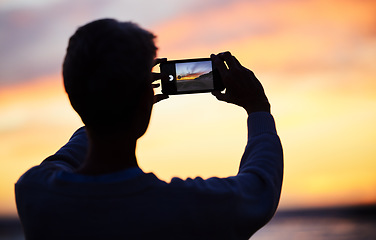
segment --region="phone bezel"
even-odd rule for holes
[[[224,87],[218,71],[214,66],[212,61],[211,58],[196,58],[194,59],[188,59],[170,60],[160,63],[160,72],[167,75],[171,75],[171,72],[173,72],[174,78],[173,82],[168,80],[170,79],[166,79],[161,81],[162,85],[162,93],[168,95],[190,94],[193,93],[204,93],[211,92],[215,90],[219,90],[220,91],[224,90]],[[213,78],[213,83],[214,89],[201,89],[197,90],[179,91],[177,90],[176,79],[176,71],[175,64],[178,63],[197,62],[201,62],[203,61],[210,61],[212,66]]]

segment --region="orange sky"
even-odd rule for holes
[[[183,76],[182,75],[180,79],[178,78],[177,80],[190,80],[195,79],[204,73],[191,73],[193,74],[188,74]]]
[[[233,1],[191,12],[181,12],[177,15],[148,24],[148,28],[158,35],[159,56],[173,59],[207,57],[212,53],[229,50],[247,67],[253,70],[264,86],[272,106],[272,110],[283,145],[285,156],[285,176],[280,208],[327,206],[376,202],[376,130],[374,126],[376,121],[376,42],[375,15],[376,3],[372,1],[289,1],[267,1],[263,3],[248,1]],[[168,181],[173,176],[185,177],[204,176],[202,177],[235,175],[246,140],[246,115],[244,110],[218,101],[209,94],[197,94],[172,97],[155,105],[150,126],[147,133],[139,142],[137,151],[140,165],[146,171],[153,171],[161,178]],[[57,150],[82,123],[70,107],[62,86],[60,72],[38,76],[26,82],[0,88],[0,206],[0,215],[15,215],[13,184],[23,172]]]

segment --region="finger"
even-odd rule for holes
[[[242,70],[244,68],[236,58],[228,51],[220,54],[219,53],[219,57],[227,64],[229,70],[227,74],[231,76],[233,81],[230,82],[228,79],[223,79],[223,83],[224,81],[226,87],[231,85],[233,87],[240,88],[238,89],[242,88],[242,84],[241,82],[242,78],[238,75],[242,73],[238,70]]]
[[[220,55],[220,56],[226,63],[228,65],[229,69],[233,69],[238,67],[240,63],[237,60],[230,52],[225,52]]]
[[[154,61],[154,66],[163,62],[166,62],[167,60],[167,58],[156,58]]]
[[[217,55],[220,57],[222,57],[223,55],[230,54],[232,53],[229,51],[225,51],[220,53]]]
[[[153,80],[153,82],[157,80],[161,79],[161,77],[162,77],[160,73],[158,73],[152,72]]]
[[[243,67],[239,61],[235,56],[233,56],[233,60],[235,64],[239,67]]]
[[[162,100],[170,98],[169,97],[169,96],[165,94],[157,94],[155,95],[154,96],[154,103],[156,103]]]
[[[153,82],[159,80],[159,79],[163,80],[168,81],[168,79],[169,79],[167,74],[159,73],[152,72],[154,73],[152,73],[153,77]]]
[[[213,54],[212,53],[211,58],[213,63],[217,69],[219,73],[222,77],[223,80],[225,78],[223,77],[227,74],[227,70],[228,70],[225,64],[217,55]]]

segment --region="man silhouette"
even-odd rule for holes
[[[63,67],[64,85],[72,106],[80,116],[85,126],[77,130],[65,146],[20,177],[15,187],[18,212],[27,239],[227,239],[247,239],[270,220],[278,207],[283,175],[283,157],[281,145],[270,110],[270,106],[262,86],[253,73],[241,65],[236,58],[228,52],[210,56],[218,69],[226,88],[225,92],[212,92],[218,99],[244,108],[248,114],[248,141],[236,176],[226,178],[186,179],[173,178],[169,184],[160,180],[152,173],[144,173],[138,166],[135,151],[137,141],[147,130],[154,102],[168,98],[164,95],[154,95],[152,82],[162,76],[151,72],[154,65],[161,60],[155,60],[156,50],[154,43],[154,35],[132,23],[103,18],[80,27],[70,39]]]

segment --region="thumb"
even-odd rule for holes
[[[156,103],[165,99],[167,99],[170,97],[168,95],[162,94],[157,94],[155,95],[154,96],[154,103]]]
[[[213,91],[212,94],[213,95],[219,100],[221,101],[228,102],[228,100],[229,100],[227,95],[224,94],[219,91]]]
[[[166,62],[167,60],[167,58],[156,58],[154,62],[154,66],[163,62]]]

